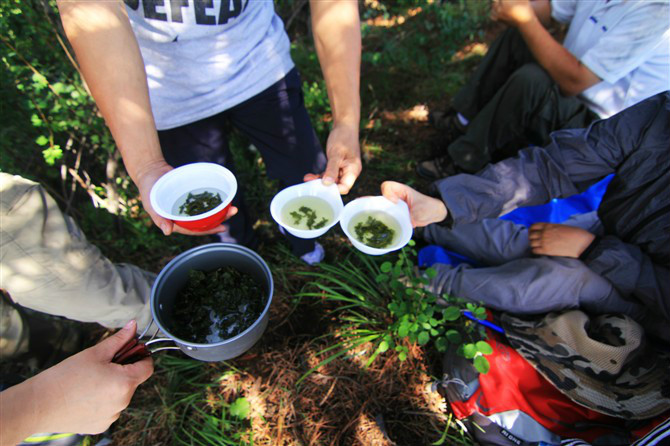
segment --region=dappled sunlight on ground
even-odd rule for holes
[[[333,335],[343,327],[335,306],[318,297],[310,299],[297,297],[310,279],[303,274],[314,271],[292,255],[269,212],[269,203],[280,185],[269,177],[258,153],[248,150],[249,142],[239,133],[231,130],[231,144],[239,185],[244,185],[245,199],[261,243],[255,249],[271,267],[275,286],[268,327],[259,343],[242,356],[223,363],[201,364],[173,352],[156,355],[156,373],[140,387],[112,431],[114,444],[140,446],[176,444],[202,427],[203,413],[212,418],[228,418],[233,427],[220,428],[221,438],[234,444],[232,433],[253,436],[254,445],[347,445],[427,445],[438,440],[448,425],[445,400],[429,388],[440,368],[433,346],[408,345],[408,360],[400,361],[393,350],[382,354],[367,368],[366,363],[375,346],[367,343],[322,366],[299,383],[301,376],[340,349],[318,353],[344,339]],[[464,82],[488,48],[486,29],[473,17],[484,2],[411,2],[411,8],[404,2],[366,0],[362,17],[363,35],[360,145],[364,170],[350,193],[342,197],[345,203],[365,195],[379,195],[382,180],[404,181],[422,191],[429,186],[415,175],[416,162],[433,152],[439,133],[428,124],[428,110],[441,109]],[[174,256],[191,247],[215,240],[174,235],[165,238],[146,214],[129,179],[125,176],[120,188],[128,210],[121,212],[137,224],[131,227],[102,217],[98,209],[84,220],[80,214],[88,211],[75,201],[72,207],[85,232],[113,261],[138,264],[156,273]],[[305,101],[318,136],[324,148],[332,118],[322,74],[308,29],[309,9],[305,4],[289,31],[296,65],[301,71]],[[326,248],[326,265],[336,265],[348,257],[351,244],[338,225],[317,240]],[[95,185],[106,185],[104,165],[94,165],[95,159],[86,151],[81,169],[99,175],[90,179],[81,172],[83,196],[95,186],[104,199],[106,190]],[[226,408],[245,397],[250,406],[248,419],[232,419]],[[285,10],[285,24],[300,2],[275,2],[277,10]],[[37,147],[36,158],[42,160],[41,148]]]
[[[249,427],[254,439],[254,444],[275,445],[341,444],[366,446],[373,445],[386,446],[398,441],[410,445],[413,438],[436,439],[444,428],[444,408],[434,402],[428,385],[431,379],[426,370],[424,353],[418,345],[410,346],[409,359],[400,362],[396,355],[380,355],[371,367],[365,368],[355,352],[325,365],[306,377],[302,383],[297,382],[307,369],[316,365],[332,353],[317,356],[315,342],[306,339],[301,343],[290,345],[286,339],[271,349],[256,349],[234,361],[234,368],[221,364],[203,365],[205,369],[211,371],[214,384],[206,389],[203,395],[206,410],[213,414],[242,396],[250,403]]]
[[[377,421],[372,419],[364,413],[361,413],[357,420],[356,433],[356,438],[362,445],[379,446],[389,446],[393,445],[382,431]]]
[[[451,61],[454,62],[462,61],[470,57],[475,56],[484,56],[488,50],[489,47],[488,44],[480,42],[474,42],[466,45],[452,56]]]
[[[411,109],[395,111],[382,111],[380,114],[381,118],[387,121],[401,121],[405,123],[414,122],[426,122],[428,119],[428,108],[423,104],[418,104],[411,108]]]
[[[406,14],[391,16],[390,17],[380,16],[366,20],[365,21],[366,25],[377,27],[390,28],[395,26],[404,24],[409,17],[413,17],[417,15],[424,10],[420,7],[415,7],[407,10]],[[366,5],[368,2],[366,0]]]

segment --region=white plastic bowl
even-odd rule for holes
[[[235,176],[227,169],[219,164],[202,162],[183,165],[170,171],[162,176],[153,186],[150,193],[150,201],[153,208],[161,217],[174,221],[178,225],[194,231],[205,231],[221,224],[227,214],[230,205],[237,191],[237,182]],[[212,188],[222,191],[226,196],[221,204],[207,212],[192,216],[178,215],[171,213],[175,203],[185,194],[195,190]]]
[[[339,221],[344,206],[337,185],[324,186],[321,179],[314,180],[285,188],[275,195],[270,205],[270,211],[273,218],[278,224],[291,234],[297,237],[305,239],[309,239],[318,237],[324,234]],[[282,209],[288,202],[296,198],[306,196],[317,197],[327,202],[333,211],[333,219],[324,227],[317,229],[309,230],[297,229],[292,226],[282,218]]]
[[[410,216],[409,209],[406,203],[400,199],[396,204],[382,196],[375,196],[360,198],[352,201],[345,206],[340,219],[340,226],[354,246],[359,250],[370,255],[381,255],[403,248],[410,240],[413,233]],[[364,211],[380,211],[386,213],[397,221],[401,229],[401,233],[394,244],[385,248],[373,248],[357,240],[348,228],[351,221],[355,216]]]

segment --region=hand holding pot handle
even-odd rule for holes
[[[89,434],[97,434],[105,431],[128,405],[138,385],[148,379],[153,372],[153,364],[149,358],[130,365],[120,365],[110,362],[118,350],[135,336],[136,323],[132,322],[114,335],[98,344],[64,360],[34,377],[3,391],[0,395],[0,421],[3,426],[3,433],[0,444],[17,444],[24,438],[37,432],[73,432]],[[5,431],[4,426],[12,427]]]
[[[178,346],[175,345],[159,347],[152,350],[148,347],[153,343],[168,342],[174,343],[174,340],[170,338],[154,338],[155,334],[146,342],[140,342],[153,323],[152,321],[139,336],[133,337],[126,342],[115,354],[112,359],[112,362],[116,364],[125,365],[132,364],[150,356],[156,352],[164,350],[181,350]]]
[[[124,365],[131,364],[150,356],[151,353],[144,343],[140,343],[138,339],[134,337],[127,342],[112,358],[112,362],[117,364]]]

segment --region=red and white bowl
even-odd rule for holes
[[[171,220],[177,225],[192,231],[201,232],[214,228],[224,221],[228,213],[232,201],[237,191],[237,182],[235,176],[226,168],[218,164],[201,162],[189,164],[176,168],[162,176],[153,186],[150,193],[150,201],[153,208],[161,217]],[[207,212],[193,216],[179,215],[173,212],[176,202],[187,193],[200,190],[219,191],[225,194],[222,203]]]

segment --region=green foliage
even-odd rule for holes
[[[114,144],[103,120],[99,115],[92,99],[86,90],[75,66],[65,54],[68,50],[58,28],[59,19],[56,13],[55,0],[8,0],[0,3],[0,44],[3,48],[2,63],[5,73],[2,88],[3,98],[14,106],[2,113],[4,122],[12,122],[13,129],[25,143],[31,140],[41,147],[44,160],[48,166],[65,161],[66,152],[75,153],[79,150],[84,150],[104,161],[114,149]],[[0,145],[11,147],[17,140],[1,138]],[[4,114],[12,115],[10,119],[6,121]]]
[[[176,235],[166,238],[140,209],[137,191],[121,168],[110,174],[105,173],[116,147],[79,74],[60,27],[54,0],[5,0],[0,3],[0,121],[0,169],[40,180],[82,227],[89,240],[114,261],[129,262],[155,272],[173,256],[204,241],[200,238]],[[380,180],[389,178],[414,182],[412,159],[422,150],[423,138],[402,137],[407,128],[380,118],[380,112],[443,99],[460,87],[477,58],[454,62],[451,56],[472,40],[480,38],[486,2],[465,1],[427,4],[425,0],[362,2],[362,20],[403,15],[408,18],[402,25],[386,28],[363,24],[361,139],[374,159],[358,182],[356,195],[377,191]],[[322,265],[308,291],[333,303],[341,322],[336,327],[337,335],[323,352],[331,354],[322,364],[351,354],[353,348],[373,346],[366,352],[369,365],[380,355],[407,359],[409,341],[442,351],[451,345],[467,346],[475,366],[484,371],[488,366],[478,327],[461,316],[464,309],[483,319],[483,308],[448,298],[445,308],[430,300],[409,278],[423,279],[404,263],[402,268],[413,272],[395,276],[396,261],[384,262],[357,254],[348,258],[328,245],[340,244],[334,236],[323,238],[330,256],[335,251],[337,266]],[[252,444],[249,401],[238,393],[225,399],[218,394],[218,384],[212,378],[212,367],[185,357],[156,355],[156,372],[149,386],[142,386],[130,408],[124,411],[125,420],[139,431],[151,427],[164,431],[169,444],[208,445]],[[289,255],[282,252],[266,207],[277,185],[267,177],[259,154],[249,150],[248,141],[232,130],[230,144],[237,168],[238,183],[245,186],[247,204],[265,237],[259,252],[267,259],[272,256],[275,278],[284,277],[283,294],[297,282]],[[320,140],[325,143],[333,119],[327,93],[309,29],[309,7],[300,0],[281,0],[278,5],[292,40],[291,53],[302,77],[304,101]],[[102,202],[121,204],[116,216],[109,213]],[[450,436],[448,423],[441,441],[463,443],[459,438]],[[71,170],[89,183],[84,194],[80,183],[75,182]],[[419,7],[424,11],[410,18],[406,10]],[[290,25],[288,20],[297,8],[303,8]],[[152,444],[143,436],[137,445]],[[294,336],[290,344],[305,341]]]
[[[169,425],[173,432],[175,441],[179,444],[205,446],[215,445],[221,446],[253,445],[253,437],[249,417],[251,410],[250,402],[245,397],[238,397],[230,404],[216,395],[218,381],[212,381],[206,364],[185,357],[164,355],[159,357],[156,364],[157,373],[167,377],[167,383],[160,387],[163,414],[155,414],[159,418],[167,418],[173,421]],[[232,373],[228,371],[223,374]]]
[[[312,83],[304,82],[303,87],[304,102],[310,116],[312,124],[321,141],[325,141],[330,130],[330,119],[331,111],[325,81],[322,79],[321,81]]]
[[[85,232],[92,238],[104,239],[111,232],[110,242],[119,246],[136,244],[134,240],[122,240],[110,229],[126,223],[114,222],[98,235],[85,224],[81,212],[88,212],[82,202],[90,202],[132,222],[138,218],[137,192],[118,162],[113,139],[93,100],[87,91],[61,28],[55,0],[7,0],[0,3],[0,93],[3,103],[0,112],[3,128],[0,132],[0,170],[21,175],[41,182],[68,212],[74,213]],[[152,240],[139,240],[140,245],[152,245]],[[145,232],[127,228],[136,236]],[[123,249],[126,253],[132,252],[130,247]]]
[[[239,398],[229,406],[229,410],[231,415],[239,419],[245,419],[249,417],[250,409],[251,409],[249,401],[245,397]]]
[[[377,9],[363,11],[362,19],[377,17],[390,18],[396,14],[403,15],[404,21],[393,26],[387,27],[362,24],[362,35],[365,42],[362,58],[362,86],[362,104],[377,103],[384,107],[411,106],[421,101],[429,101],[446,94],[452,94],[464,83],[462,68],[455,67],[452,58],[462,48],[464,43],[482,37],[478,31],[487,16],[488,2],[463,0],[459,2],[434,2],[430,4],[423,2],[411,2],[422,9],[415,17],[405,16],[409,5],[402,7],[395,2],[380,2]],[[375,79],[373,83],[367,79]]]
[[[483,356],[479,355],[474,357],[473,363],[477,371],[483,374],[487,374],[490,369],[490,364],[487,359]]]
[[[198,406],[193,406],[193,417],[190,421],[182,430],[181,435],[176,438],[180,443],[186,445],[211,446],[236,446],[253,444],[253,435],[246,427],[246,423],[243,419],[247,416],[249,409],[249,402],[244,398],[240,398],[231,405],[216,405],[219,407],[204,409]]]
[[[433,268],[429,268],[419,274],[412,260],[417,255],[412,240],[409,245],[401,250],[395,261],[385,261],[379,265],[368,256],[355,252],[355,262],[350,259],[335,265],[320,264],[320,272],[302,272],[312,280],[300,297],[317,297],[336,304],[335,312],[344,324],[337,334],[342,340],[319,353],[335,352],[309,371],[303,377],[331,361],[368,342],[375,346],[367,361],[368,367],[381,354],[391,351],[395,352],[401,361],[406,360],[409,353],[408,342],[435,348],[444,353],[450,344],[457,345],[459,353],[474,362],[476,368],[483,373],[488,370],[488,362],[484,356],[492,352],[490,345],[483,339],[486,332],[479,326],[461,315],[466,309],[477,315],[485,315],[486,310],[478,305],[445,295],[439,297],[426,289],[436,272]]]
[[[142,218],[121,218],[110,213],[105,209],[95,207],[89,201],[78,206],[77,222],[83,229],[89,241],[101,249],[104,255],[115,262],[132,263],[149,271],[157,271],[156,265],[164,258],[176,255],[202,242],[197,238],[175,234],[167,238],[155,226],[148,217]]]

